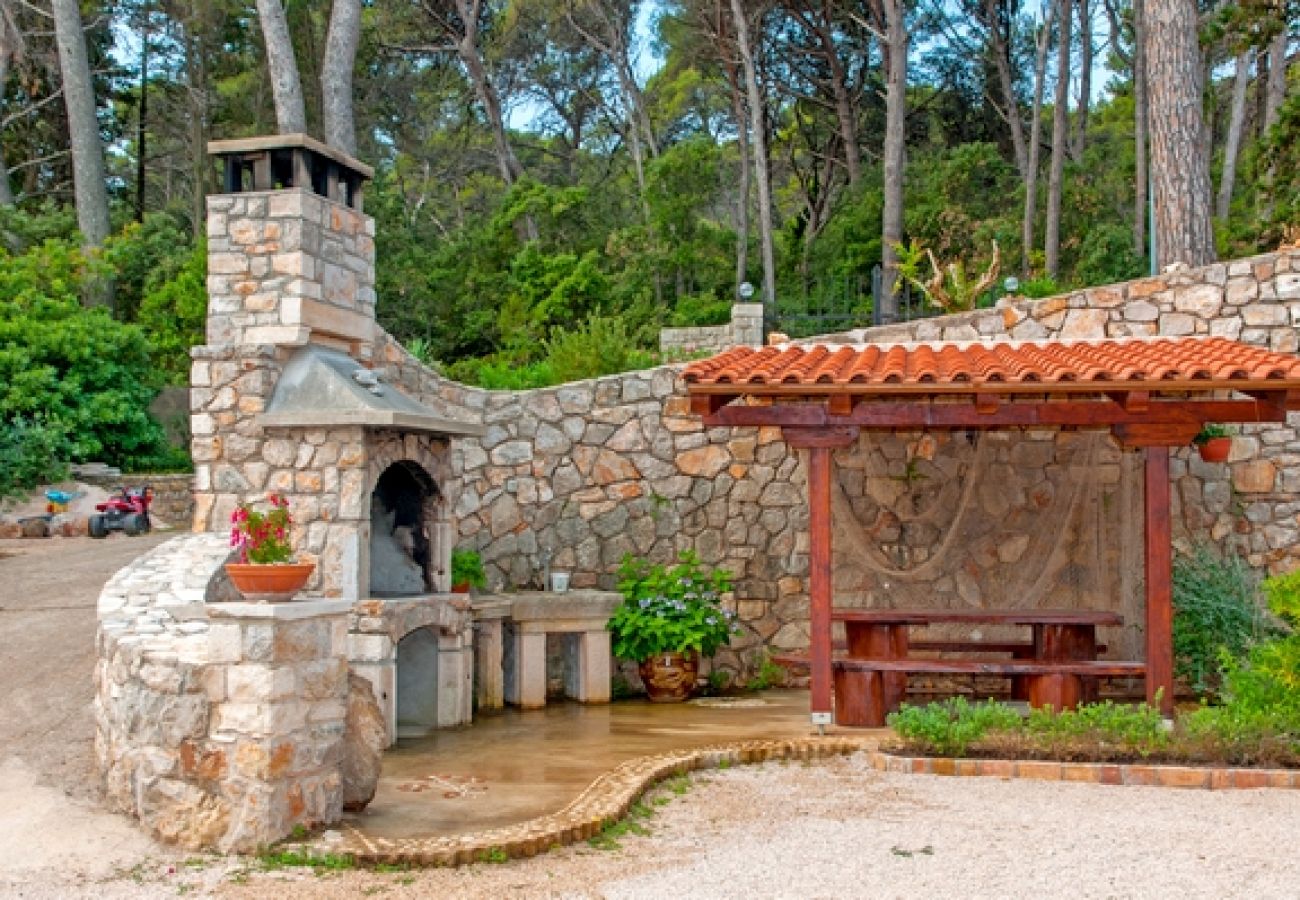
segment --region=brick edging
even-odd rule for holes
[[[554,848],[591,838],[626,815],[633,804],[652,786],[670,776],[727,765],[794,759],[813,760],[873,749],[877,738],[838,736],[784,740],[758,740],[710,745],[693,749],[645,756],[630,760],[601,775],[561,811],[513,825],[460,835],[425,838],[382,839],[368,836],[354,828],[347,827],[345,843],[329,849],[353,855],[358,862],[366,864],[408,864],[426,866],[455,866],[479,861],[488,854],[528,858]]]
[[[1131,785],[1192,788],[1214,790],[1264,788],[1300,788],[1300,770],[1148,764],[1079,763],[1036,760],[978,759],[912,757],[874,751],[869,754],[870,765],[877,771],[893,773],[977,777],[981,776],[1116,785]]]

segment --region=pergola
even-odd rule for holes
[[[832,581],[831,485],[834,450],[855,444],[861,432],[929,429],[1108,428],[1122,447],[1144,452],[1146,696],[1170,715],[1173,705],[1173,680],[1169,447],[1188,445],[1205,423],[1285,422],[1288,410],[1300,409],[1300,359],[1222,338],[1160,338],[1084,341],[956,343],[881,345],[784,345],[759,349],[735,348],[688,366],[683,374],[693,409],[710,426],[778,426],[791,447],[805,450],[809,508],[811,713],[815,725],[831,723]]]

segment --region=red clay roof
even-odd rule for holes
[[[1278,389],[1300,387],[1300,358],[1217,337],[1034,342],[934,343],[852,346],[795,345],[761,348],[735,348],[687,366],[682,374],[690,390],[711,393],[797,393],[801,387],[813,393],[925,393],[1090,390],[1211,390],[1267,386]]]

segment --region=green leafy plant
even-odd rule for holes
[[[1079,744],[1107,744],[1121,747],[1137,756],[1146,757],[1169,744],[1170,738],[1159,709],[1145,704],[1120,704],[1105,702],[1082,705],[1073,710],[1054,711],[1045,709],[1033,709],[1024,724],[1025,730],[1049,755],[1067,757],[1073,754]]]
[[[0,499],[17,496],[36,485],[58,480],[66,474],[66,466],[63,462],[67,454],[67,445],[63,435],[58,429],[47,427],[42,421],[18,417],[0,427]]]
[[[481,556],[477,551],[456,549],[452,551],[451,562],[451,580],[453,585],[458,586],[465,585],[480,590],[486,589],[487,584],[486,577],[482,564]]]
[[[705,570],[695,552],[683,551],[676,566],[651,565],[644,560],[626,556],[619,570],[619,587],[624,599],[609,621],[615,656],[640,662],[661,653],[692,651],[709,657],[728,641],[735,628],[734,614],[720,607],[721,597],[732,589],[732,574],[724,569]]]
[[[784,684],[787,672],[784,667],[774,662],[769,654],[765,652],[760,652],[755,659],[755,673],[744,685],[745,689],[751,691],[761,691]]]
[[[972,743],[982,738],[990,731],[1011,729],[1019,725],[1020,719],[1017,712],[1004,704],[991,701],[971,703],[962,696],[941,702],[920,706],[905,704],[887,717],[887,722],[902,740],[924,752],[947,756],[961,756]]]
[[[1218,690],[1224,656],[1234,661],[1244,660],[1252,645],[1277,634],[1277,628],[1260,602],[1257,578],[1247,564],[1237,555],[1219,556],[1208,547],[1198,546],[1191,553],[1177,556],[1173,569],[1173,635],[1176,673],[1198,692]]]
[[[1193,444],[1198,445],[1202,445],[1213,439],[1226,437],[1230,437],[1234,433],[1233,429],[1225,425],[1213,423],[1205,423],[1200,430],[1193,438]]]
[[[250,564],[273,564],[293,561],[293,553],[289,535],[292,518],[289,512],[287,499],[283,495],[272,494],[267,498],[273,508],[265,512],[255,509],[242,502],[231,514],[231,531],[230,544],[237,549],[240,563]]]

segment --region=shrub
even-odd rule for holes
[[[0,499],[15,496],[39,484],[60,480],[67,472],[63,461],[67,456],[66,440],[59,430],[49,428],[38,420],[18,418],[0,427]]]
[[[727,642],[733,630],[733,614],[720,607],[721,596],[731,590],[731,573],[721,569],[706,571],[695,552],[683,551],[676,566],[651,565],[647,561],[626,555],[619,570],[619,589],[625,598],[609,620],[614,656],[639,662],[661,653],[692,651],[710,657]]]
[[[1224,656],[1235,662],[1244,659],[1253,644],[1278,632],[1259,602],[1256,577],[1243,560],[1233,554],[1222,558],[1203,545],[1176,559],[1173,570],[1173,604],[1175,610],[1173,632],[1176,673],[1199,692],[1218,690]]]
[[[179,270],[163,281],[154,277],[148,281],[140,307],[138,321],[147,334],[154,351],[152,356],[155,366],[164,376],[168,384],[185,385],[189,380],[191,347],[203,343],[207,306],[206,271],[206,244],[201,242],[188,256]]]
[[[487,585],[486,575],[483,568],[480,554],[476,551],[455,549],[451,555],[451,581],[453,586],[466,585],[481,590],[485,589]]]
[[[602,376],[650,366],[654,362],[652,354],[636,348],[621,318],[592,315],[580,326],[572,330],[558,327],[552,331],[550,340],[546,342],[547,359],[555,382],[560,383]]]
[[[1004,704],[993,701],[970,703],[962,696],[924,706],[902,705],[899,710],[889,715],[887,722],[906,743],[922,752],[946,756],[962,756],[971,744],[986,736],[989,732],[1013,729],[1019,725],[1020,718],[1017,712]]]
[[[1119,704],[1107,702],[1081,705],[1077,709],[1054,712],[1044,709],[1033,709],[1025,723],[1025,729],[1046,751],[1055,756],[1069,755],[1084,744],[1107,745],[1145,757],[1169,744],[1169,735],[1160,712],[1155,706]]]

